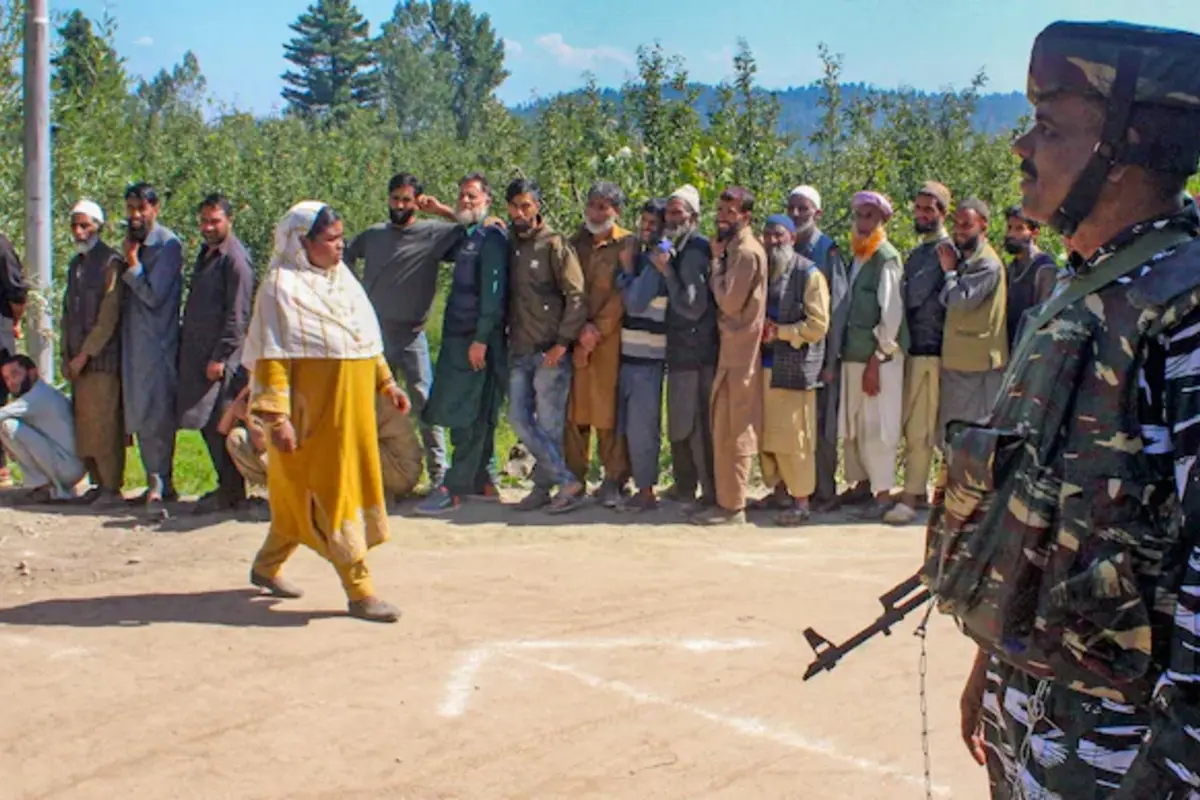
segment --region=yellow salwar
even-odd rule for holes
[[[773,490],[782,480],[793,497],[807,498],[814,492],[817,478],[815,458],[817,413],[816,412],[816,391],[771,388],[771,368],[763,368],[764,403],[762,449],[760,453],[760,464],[764,485]]]
[[[927,495],[934,450],[940,440],[938,430],[941,358],[934,356],[911,356],[905,360],[903,423],[905,442],[905,493],[925,499]]]
[[[270,531],[254,561],[253,572],[265,578],[277,578],[285,561],[302,543],[333,564],[352,603],[375,595],[365,559],[368,549],[388,540],[389,532],[379,450],[375,395],[391,381],[391,373],[382,356],[372,359],[307,359],[287,360],[261,359],[255,363],[251,413],[288,414],[296,433],[297,447],[293,453],[280,453],[269,439],[267,477],[272,520]]]

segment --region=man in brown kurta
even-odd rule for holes
[[[744,523],[749,476],[752,460],[757,452],[763,412],[760,354],[766,307],[767,259],[764,248],[749,228],[755,197],[745,188],[732,187],[721,193],[717,216],[718,238],[713,245],[713,264],[710,284],[718,309],[720,349],[711,402],[715,482],[718,505],[691,518],[694,523],[703,525]]]
[[[622,192],[613,182],[598,182],[589,192],[584,222],[569,241],[577,253],[584,276],[588,319],[574,348],[573,359],[574,367],[564,439],[564,455],[568,466],[580,483],[586,483],[591,457],[591,436],[595,429],[600,461],[604,469],[604,479],[597,496],[604,505],[614,506],[623,498],[629,477],[628,455],[624,440],[616,431],[616,411],[623,312],[621,294],[615,283],[621,249],[628,244],[631,233],[615,224],[626,201]]]
[[[122,408],[120,329],[122,294],[120,277],[125,265],[119,253],[99,238],[105,217],[99,206],[92,201],[80,201],[73,210],[70,221],[77,254],[68,265],[62,317],[64,374],[71,380],[77,455],[87,469],[94,487],[84,498],[98,505],[116,506],[122,502],[121,490],[125,463],[125,439]]]

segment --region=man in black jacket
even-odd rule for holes
[[[931,181],[924,184],[913,199],[914,226],[922,241],[911,253],[905,264],[902,292],[910,341],[905,367],[904,409],[903,415],[904,439],[905,489],[899,500],[884,516],[884,521],[898,526],[914,522],[917,510],[928,507],[928,485],[934,450],[941,438],[937,430],[940,384],[940,361],[946,308],[939,299],[945,279],[936,250],[942,242],[950,241],[944,222],[951,203],[951,192],[942,184]]]
[[[685,511],[691,512],[716,503],[713,469],[713,448],[710,415],[710,400],[719,350],[716,308],[709,285],[712,255],[708,240],[698,233],[700,198],[698,190],[686,184],[669,196],[665,216],[664,236],[672,242],[675,254],[663,272],[668,294],[667,314],[668,430],[672,453],[674,484],[665,496],[689,504]],[[696,488],[701,490],[700,501],[696,502]]]
[[[180,428],[201,431],[219,480],[216,490],[203,497],[194,510],[198,513],[211,513],[235,509],[246,501],[245,482],[227,450],[219,425],[227,405],[235,398],[247,380],[241,365],[241,353],[251,315],[254,275],[248,253],[232,229],[230,202],[220,194],[213,194],[204,199],[198,209],[200,228],[204,241],[194,266],[180,335],[178,406]]]

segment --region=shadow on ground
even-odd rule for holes
[[[159,623],[186,623],[217,626],[244,627],[304,627],[314,620],[344,616],[342,612],[320,611],[287,611],[274,609],[280,601],[264,597],[256,590],[242,589],[188,593],[154,593],[87,598],[45,600],[0,610],[0,625],[29,626],[54,626],[88,628],[107,627],[139,627]]]

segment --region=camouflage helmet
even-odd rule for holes
[[[1117,164],[1135,164],[1167,172],[1189,174],[1195,172],[1200,151],[1200,36],[1182,31],[1116,22],[1093,23],[1054,22],[1039,34],[1032,49],[1027,82],[1027,97],[1034,104],[1063,92],[1093,97],[1106,105],[1105,121],[1095,152],[1050,223],[1063,234],[1070,235],[1091,212],[1112,167]],[[1160,119],[1138,131],[1137,142],[1130,141],[1129,129],[1136,110],[1150,108],[1161,108],[1172,124]]]
[[[1027,96],[1032,104],[1054,93],[1066,92],[1090,95],[1105,101],[1111,99],[1121,53],[1132,50],[1140,59],[1132,102],[1168,106],[1200,111],[1200,36],[1187,32],[1115,22],[1099,23],[1056,22],[1044,29],[1034,42],[1028,73]]]

